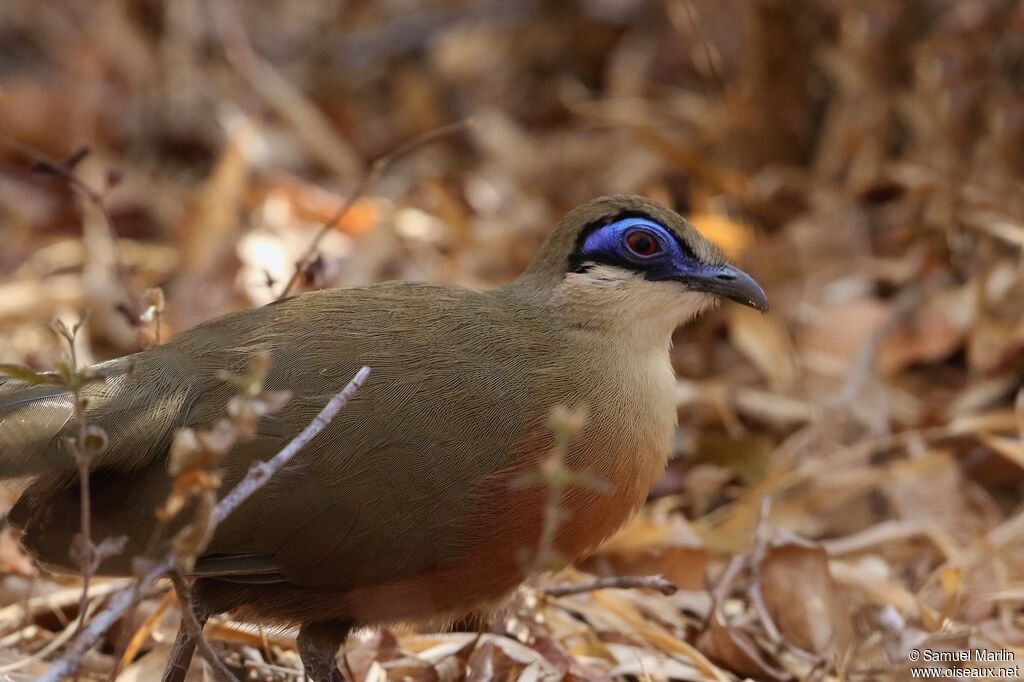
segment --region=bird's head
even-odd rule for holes
[[[579,324],[619,324],[657,331],[673,329],[723,298],[763,311],[769,308],[764,291],[752,277],[726,262],[720,250],[677,213],[651,200],[640,196],[618,195],[599,198],[574,209],[561,221],[518,283],[541,293],[549,304]]]

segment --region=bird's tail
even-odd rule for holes
[[[68,392],[59,388],[32,385],[11,379],[0,379],[0,479],[5,479],[36,475],[51,471],[66,470],[75,466],[59,437],[73,416],[73,396]]]

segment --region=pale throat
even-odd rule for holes
[[[671,281],[648,281],[639,274],[623,268],[609,265],[595,265],[580,273],[568,273],[547,301],[548,308],[556,315],[573,326],[598,330],[628,342],[634,350],[668,350],[673,331],[714,305],[715,298],[705,293],[685,290],[680,283]]]

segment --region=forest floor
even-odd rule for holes
[[[353,207],[327,232],[299,283],[302,290],[403,278],[495,287],[513,279],[567,209],[601,194],[639,192],[676,208],[764,285],[773,306],[768,316],[728,304],[677,333],[674,345],[679,423],[672,461],[641,514],[584,564],[526,585],[504,615],[476,632],[368,631],[350,639],[344,657],[353,680],[611,679],[905,680],[917,654],[982,650],[1003,658],[954,665],[1024,665],[1024,77],[1024,6],[1015,0],[796,2],[689,0],[570,3],[480,0],[287,3],[5,1],[0,7],[0,359],[44,371],[59,366],[64,350],[50,323],[90,315],[77,340],[80,363],[128,354],[221,313],[274,301],[322,226],[354,195]],[[31,680],[44,673],[76,631],[81,581],[42,572],[25,556],[9,529],[0,536],[0,679]],[[157,680],[178,624],[177,601],[160,585],[85,659],[82,679]],[[240,680],[291,680],[302,674],[292,632],[262,630],[222,617],[211,620],[206,636]],[[557,596],[548,587],[659,573],[680,590],[610,588]],[[126,582],[97,579],[90,588],[89,609],[100,609]],[[19,487],[0,485],[0,510],[12,506]]]

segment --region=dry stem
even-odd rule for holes
[[[291,126],[297,138],[306,148],[309,154],[342,178],[349,179],[357,177],[364,167],[362,161],[349,143],[337,134],[332,123],[310,99],[269,61],[262,58],[252,46],[235,8],[231,0],[220,0],[210,3],[211,19],[229,64],[259,96]]]
[[[230,491],[214,508],[212,516],[214,524],[221,522],[295,456],[299,450],[320,433],[348,402],[369,376],[370,369],[364,366],[340,393],[335,395],[305,429],[296,436],[280,451],[268,461],[254,465],[243,480]],[[40,682],[60,682],[78,669],[85,654],[103,635],[136,602],[142,585],[148,585],[169,574],[174,570],[181,559],[172,548],[165,556],[141,575],[130,587],[115,594],[106,608],[95,616],[78,635],[72,645],[58,661],[40,678]]]
[[[78,432],[73,442],[73,451],[78,469],[80,493],[80,550],[82,554],[79,558],[82,571],[82,590],[79,607],[78,631],[81,631],[85,624],[89,588],[94,569],[95,545],[93,544],[91,532],[91,507],[90,462],[86,447],[86,439],[88,426],[84,412],[80,385],[76,382],[73,388],[73,414],[78,428]],[[68,341],[70,372],[78,372],[78,361],[74,333],[80,327],[76,325]]]
[[[333,216],[322,225],[307,249],[296,265],[296,269],[279,295],[278,300],[286,297],[313,263],[320,243],[329,231],[334,229],[362,196],[394,162],[428,143],[474,125],[471,118],[442,126],[418,136],[395,150],[375,160],[369,169]]]
[[[78,196],[95,208],[102,218],[109,235],[114,267],[121,287],[126,298],[122,312],[126,312],[133,326],[137,324],[140,313],[140,296],[135,287],[121,254],[119,238],[111,215],[106,206],[106,191],[115,185],[112,180],[103,192],[94,189],[81,179],[76,172],[77,166],[91,153],[87,147],[77,151],[68,159],[64,161],[55,160],[39,150],[4,136],[1,142],[10,149],[27,157],[35,171],[59,178]]]
[[[585,583],[572,585],[560,585],[548,587],[543,590],[544,594],[551,597],[562,597],[610,588],[625,589],[651,589],[659,591],[666,596],[676,594],[678,587],[661,574],[646,576],[615,576],[596,579]]]
[[[85,413],[85,399],[82,394],[83,388],[89,384],[91,377],[87,371],[79,370],[76,344],[77,334],[85,321],[84,317],[70,329],[59,320],[54,323],[53,328],[68,345],[67,365],[62,373],[62,387],[73,395],[73,417],[78,428],[76,436],[68,439],[68,444],[77,465],[80,491],[80,532],[72,549],[72,557],[80,567],[83,583],[79,605],[78,632],[84,627],[92,577],[104,559],[118,552],[122,546],[119,540],[106,539],[98,545],[93,542],[91,528],[91,502],[90,467],[93,456],[105,449],[106,435],[101,429],[90,429]]]

